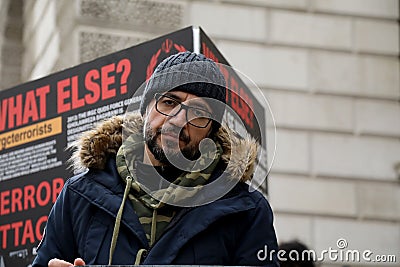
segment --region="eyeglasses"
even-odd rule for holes
[[[204,109],[199,108],[186,105],[167,95],[159,94],[161,93],[156,93],[154,98],[156,99],[156,110],[160,113],[166,116],[173,117],[177,115],[182,109],[186,110],[186,121],[191,125],[200,128],[206,128],[212,119],[212,114],[208,111]]]

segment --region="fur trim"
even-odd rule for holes
[[[73,154],[69,161],[70,167],[79,172],[87,168],[104,169],[108,157],[117,153],[122,143],[122,129],[123,117],[117,116],[104,121],[91,130],[83,133],[79,139],[75,142],[70,149],[74,150]]]
[[[104,169],[108,158],[115,155],[122,143],[122,135],[142,132],[143,128],[143,120],[138,114],[124,119],[122,116],[116,116],[102,122],[93,129],[82,134],[81,138],[76,141],[71,148],[75,151],[69,161],[71,167],[76,171],[81,171],[87,168]],[[255,140],[249,136],[244,138],[240,138],[233,132],[226,127],[221,127],[216,134],[216,138],[223,148],[222,160],[227,164],[227,171],[234,177],[240,177],[241,182],[251,180],[254,171],[258,146]]]
[[[240,138],[237,134],[230,130],[226,127],[220,127],[220,128],[216,135],[217,141],[219,141],[223,149],[222,160],[228,165],[227,170],[233,177],[240,177],[240,181],[246,181],[251,180],[254,172],[258,146],[256,141],[251,137],[249,135],[244,138]]]

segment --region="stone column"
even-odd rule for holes
[[[12,0],[14,1],[5,0],[0,2],[0,53],[1,57],[0,64],[0,89],[8,88],[17,85],[21,82],[21,62],[23,50],[22,41],[22,0]]]

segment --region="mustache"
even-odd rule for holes
[[[169,126],[163,126],[162,128],[158,128],[156,131],[156,133],[157,135],[162,134],[171,134],[177,136],[178,136],[179,140],[185,142],[185,143],[189,143],[190,142],[190,138],[181,128],[171,125]]]

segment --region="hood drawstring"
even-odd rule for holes
[[[155,243],[156,235],[157,216],[157,209],[155,209],[157,208],[153,209],[153,213],[151,226],[151,230],[150,245],[151,246]]]
[[[154,207],[153,212],[151,228],[151,234],[150,243],[150,247],[155,243],[156,235],[156,231],[157,213],[157,209],[155,208]],[[139,265],[142,263],[143,257],[144,259],[147,255],[147,252],[149,252],[145,249],[139,249],[139,251],[137,253],[135,261],[135,265]]]
[[[132,177],[128,176],[127,175],[126,181],[126,185],[122,201],[116,217],[111,243],[109,255],[109,261],[108,265],[112,265],[112,260],[118,237],[120,226],[122,216],[125,203],[129,193],[132,183]]]
[[[147,250],[145,249],[139,249],[138,253],[137,253],[134,265],[140,265],[141,262],[144,255],[145,257],[147,253]]]
[[[109,254],[109,260],[108,265],[112,265],[112,261],[119,233],[120,225],[124,208],[125,203],[132,185],[132,180],[133,180],[131,176],[127,176],[126,181],[126,186],[124,192],[123,198],[119,209],[117,214],[113,232],[110,249]],[[157,211],[155,208],[153,211],[151,231],[151,245],[154,244],[156,235],[156,225]],[[139,265],[141,262],[143,254],[144,254],[148,253],[146,249],[140,249],[137,254],[136,257],[135,261],[135,265]]]

